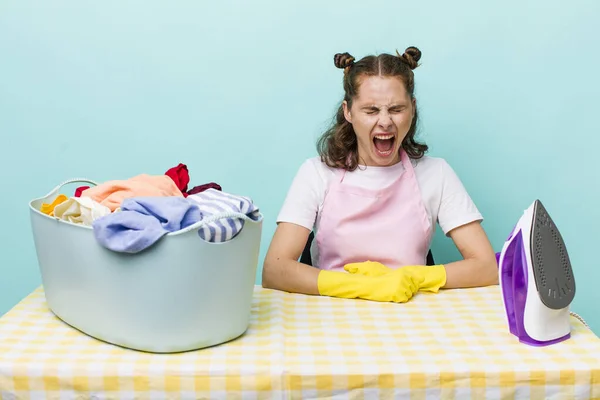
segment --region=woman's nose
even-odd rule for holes
[[[380,112],[380,117],[378,122],[381,127],[385,129],[389,128],[392,124],[391,114],[390,116],[390,114],[386,112],[382,112],[381,114]]]

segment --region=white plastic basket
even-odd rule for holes
[[[63,321],[92,337],[131,349],[160,353],[166,353],[193,350],[223,343],[241,336],[248,328],[261,239],[262,215],[257,222],[241,214],[246,219],[242,230],[231,240],[220,243],[209,243],[200,238],[197,231],[204,221],[177,232],[169,233],[151,247],[137,254],[117,253],[103,247],[95,239],[92,227],[73,224],[39,212],[43,203],[51,203],[64,185],[72,183],[98,184],[88,179],[74,179],[61,183],[46,196],[30,201],[30,214],[33,234],[42,281],[49,308]]]

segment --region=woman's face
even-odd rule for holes
[[[409,130],[415,113],[416,103],[407,92],[401,79],[393,77],[370,76],[361,78],[358,94],[353,100],[351,108],[348,108],[348,104],[344,100],[343,107],[346,120],[351,123],[357,137],[358,147],[359,164],[370,166],[387,166],[395,164],[400,160],[399,151],[401,144]]]

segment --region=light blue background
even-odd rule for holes
[[[342,94],[341,71],[333,67],[333,54],[346,51],[359,58],[371,52],[393,52],[414,44],[423,51],[422,66],[415,71],[421,116],[421,137],[432,147],[429,154],[446,158],[459,175],[486,219],[484,225],[497,252],[522,211],[538,197],[543,201],[565,238],[578,286],[573,307],[600,333],[598,238],[600,191],[598,181],[600,54],[598,50],[600,1],[378,1],[269,1],[169,2],[129,1],[3,1],[0,5],[0,169],[3,175],[0,205],[4,227],[0,231],[0,315],[41,284],[30,229],[27,203],[69,177],[85,176],[99,181],[126,178],[141,173],[161,174],[181,161],[189,166],[193,186],[215,180],[227,191],[251,196],[266,215],[260,265],[275,227],[275,219],[292,178],[303,160],[315,154],[315,140],[331,119]],[[454,260],[459,254],[438,232],[433,248],[438,262]]]

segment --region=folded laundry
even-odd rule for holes
[[[111,213],[110,209],[88,197],[72,197],[57,205],[54,210],[54,216],[59,219],[73,223],[91,226],[94,220],[109,214]]]
[[[169,232],[175,232],[202,221],[207,222],[198,226],[198,235],[204,240],[210,242],[224,242],[230,240],[238,234],[243,227],[244,219],[258,220],[260,216],[258,210],[249,198],[224,193],[214,189],[209,189],[201,194],[193,195],[187,198],[179,197],[145,197],[127,198],[121,203],[120,211],[101,217],[93,222],[94,235],[97,241],[103,246],[113,251],[131,253],[137,253],[150,247]]]

